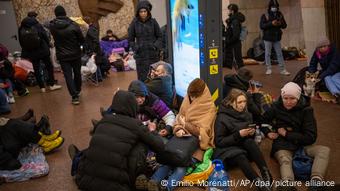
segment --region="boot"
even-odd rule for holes
[[[39,132],[39,135],[41,135],[41,137],[47,141],[52,141],[58,138],[58,136],[59,138],[62,132],[60,130],[56,130],[53,134],[49,135],[45,135],[41,132]]]
[[[272,180],[272,176],[268,168],[266,167],[262,167],[261,171],[260,169],[261,173],[261,174],[263,181],[267,181],[266,182],[268,181],[271,185],[273,178]]]
[[[255,179],[254,182],[259,182],[257,181],[261,182],[257,184],[260,186],[257,186],[257,190],[260,191],[270,191],[272,190],[270,186],[270,183],[264,183],[264,180],[261,178],[259,177]]]
[[[78,148],[73,144],[69,145],[68,149],[68,153],[72,161],[74,158],[77,154],[78,153],[80,152]]]
[[[29,110],[22,116],[16,119],[24,120],[22,121],[27,121],[33,117],[34,116],[34,112],[33,109],[29,108],[31,109],[27,109]]]
[[[48,141],[42,138],[40,140],[38,143],[42,148],[44,152],[44,153],[48,153],[53,151],[58,148],[63,144],[64,140],[64,138],[60,137],[58,137],[58,138],[52,141]]]
[[[50,135],[52,133],[50,128],[49,117],[47,115],[43,115],[40,120],[36,125],[38,127],[39,131],[43,133],[45,135]]]

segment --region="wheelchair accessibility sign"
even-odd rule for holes
[[[210,65],[210,75],[218,74],[218,65]]]
[[[209,49],[209,57],[210,59],[214,59],[218,58],[218,49],[214,48],[216,49]]]

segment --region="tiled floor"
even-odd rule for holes
[[[81,103],[78,107],[70,104],[71,100],[68,94],[64,79],[61,74],[57,74],[57,78],[63,87],[60,91],[40,93],[37,87],[30,89],[30,95],[22,98],[17,98],[16,102],[12,107],[12,113],[8,116],[17,116],[23,113],[29,108],[33,108],[38,118],[44,113],[50,116],[51,123],[53,129],[61,129],[65,140],[64,146],[54,153],[47,156],[47,159],[50,165],[50,172],[48,176],[20,183],[11,183],[0,185],[0,191],[69,191],[78,190],[70,174],[70,167],[71,163],[67,153],[67,147],[71,142],[82,148],[87,147],[90,137],[88,133],[91,125],[90,119],[100,117],[99,110],[99,106],[106,106],[110,105],[112,98],[112,94],[116,88],[127,89],[129,82],[137,77],[135,72],[125,72],[123,73],[111,73],[110,78],[106,80],[98,87],[88,84],[84,84],[81,99]],[[335,104],[313,101],[314,110],[318,123],[318,138],[317,143],[328,146],[332,149],[328,172],[327,176],[327,180],[333,180],[340,184],[340,150],[339,152],[340,144],[340,106]],[[288,77],[279,75],[277,66],[273,66],[273,74],[269,76],[264,75],[264,66],[258,65],[247,67],[254,72],[255,79],[261,81],[264,85],[264,90],[278,97],[282,85],[292,79],[294,75]],[[269,158],[270,143],[266,141],[261,144],[261,148],[270,167],[275,180],[279,178],[279,172],[278,165],[274,160]],[[299,62],[293,61],[287,63],[288,70],[294,74],[306,64],[303,62]],[[231,179],[245,179],[240,170],[231,170],[230,175]],[[250,190],[249,188],[241,187],[230,189],[233,190]],[[199,190],[197,187],[184,190]],[[298,190],[304,190],[303,187]],[[224,73],[228,73],[225,69]]]

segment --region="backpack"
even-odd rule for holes
[[[20,40],[22,48],[26,50],[32,50],[36,49],[40,47],[41,39],[39,35],[39,33],[37,29],[33,26],[29,27],[22,27],[19,32],[20,34]]]
[[[238,38],[242,41],[245,41],[248,34],[248,31],[246,26],[241,26],[240,37]]]
[[[292,165],[294,174],[296,180],[301,180],[303,181],[310,180],[312,167],[313,163],[313,159],[307,155],[306,154],[303,147],[300,147],[295,153],[293,157]]]

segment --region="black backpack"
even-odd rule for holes
[[[33,26],[31,27],[22,27],[19,32],[20,34],[20,39],[22,48],[26,50],[32,50],[36,49],[40,47],[41,39],[39,35],[39,33],[37,29]]]

